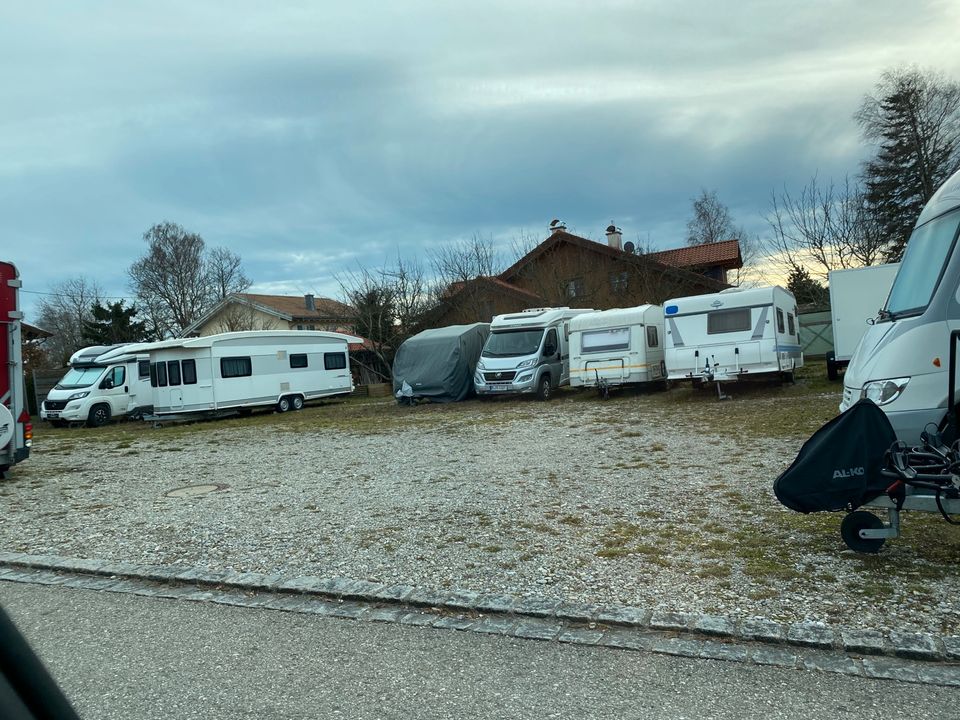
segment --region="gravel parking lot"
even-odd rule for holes
[[[960,531],[931,516],[905,515],[903,539],[890,542],[879,556],[860,556],[846,550],[839,537],[839,514],[803,516],[784,510],[772,495],[772,482],[812,431],[837,411],[834,387],[809,379],[793,387],[756,387],[739,390],[732,401],[718,402],[707,392],[627,393],[605,402],[568,391],[549,404],[520,400],[401,408],[389,401],[350,401],[310,407],[301,412],[160,428],[129,423],[100,430],[39,430],[32,458],[0,485],[0,549],[218,569],[342,576],[416,585],[560,597],[581,602],[616,602],[673,610],[816,621],[881,629],[912,627],[931,632],[960,633]],[[168,492],[200,484],[222,484],[223,488],[200,496],[167,496]]]

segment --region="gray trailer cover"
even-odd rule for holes
[[[473,376],[484,344],[489,334],[489,323],[477,323],[469,325],[458,325],[426,330],[406,340],[397,351],[393,367],[393,385],[395,396],[402,402],[407,399],[427,399],[434,402],[454,402],[463,400],[474,393]]]

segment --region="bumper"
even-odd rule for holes
[[[920,436],[925,427],[930,424],[938,425],[946,413],[945,408],[935,409],[916,410],[896,412],[885,412],[896,434],[898,439],[912,445],[920,443]]]
[[[533,393],[537,390],[536,377],[533,376],[528,379],[523,381],[514,381],[503,383],[478,383],[475,378],[474,384],[475,390],[478,395],[512,394],[522,394]]]
[[[61,420],[71,422],[76,422],[85,421],[88,414],[84,412],[81,406],[68,406],[62,410],[47,410],[41,407],[40,414],[41,420]]]

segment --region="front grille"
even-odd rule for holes
[[[484,379],[489,382],[507,382],[512,381],[516,374],[516,371],[498,371],[494,372],[484,372]]]
[[[45,410],[63,410],[68,402],[64,401],[55,401],[45,400],[43,404]]]

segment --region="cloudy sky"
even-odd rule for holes
[[[125,270],[143,250],[142,232],[167,219],[239,253],[258,291],[336,294],[335,273],[360,263],[380,265],[390,256],[425,257],[428,247],[480,233],[507,249],[521,233],[545,235],[548,221],[559,216],[578,234],[599,238],[609,221],[662,249],[682,244],[692,198],[703,188],[716,189],[738,223],[761,233],[771,189],[798,188],[816,172],[824,179],[855,172],[867,152],[851,116],[884,69],[903,64],[933,67],[960,79],[960,2],[951,1],[666,2],[572,1],[402,2],[134,2],[130,0],[7,3],[0,24],[0,256],[17,262],[28,291],[43,292],[58,280],[85,274],[113,296],[129,295]],[[28,316],[40,295],[27,294]]]

